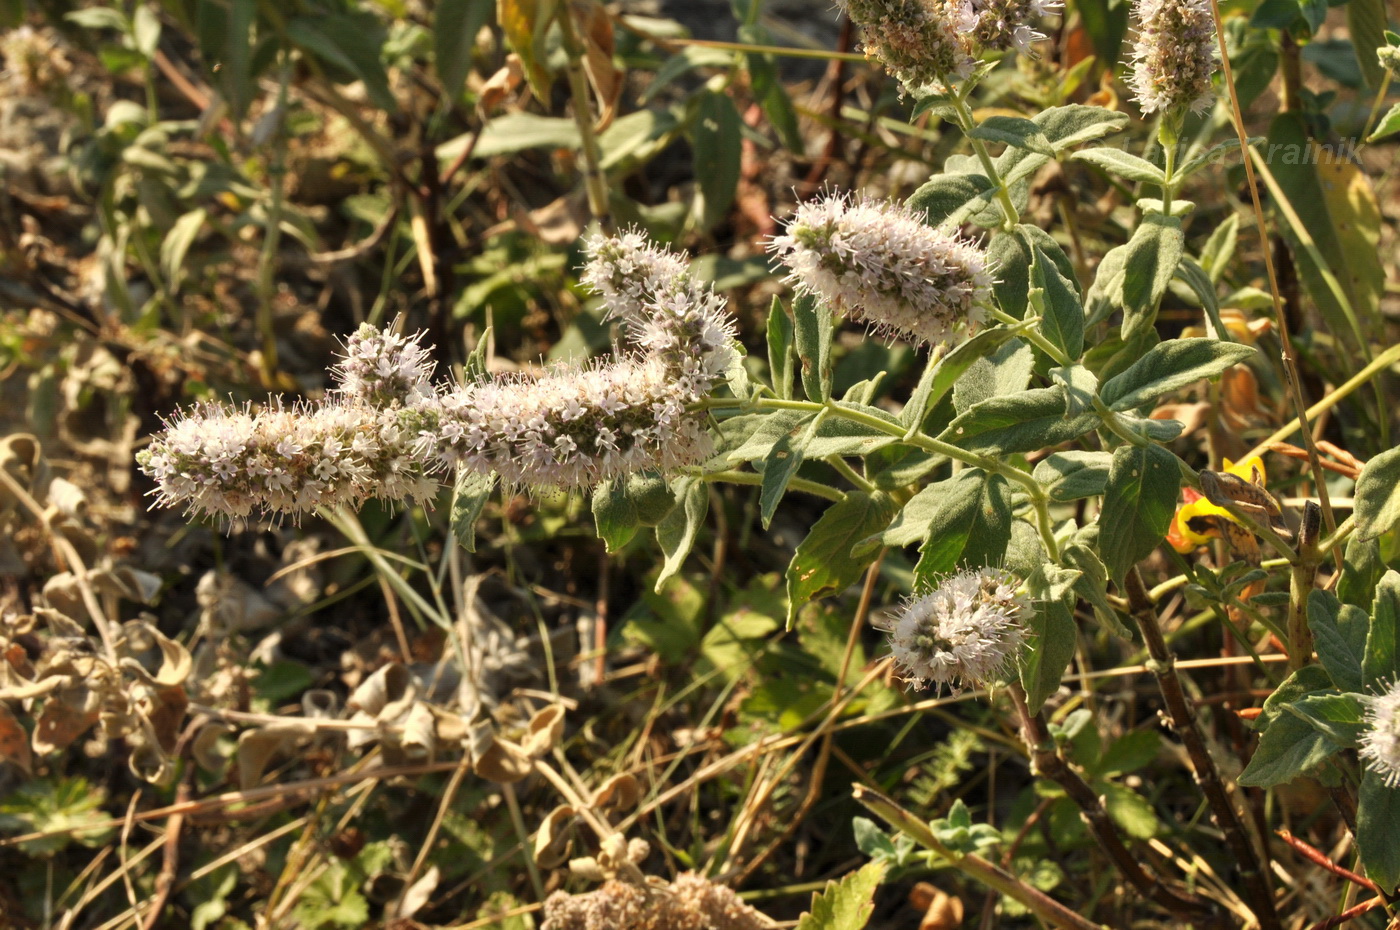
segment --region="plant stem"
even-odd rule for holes
[[[708,483],[727,483],[752,486],[762,486],[763,475],[755,472],[740,472],[735,469],[701,474],[697,472],[694,476]],[[811,480],[794,477],[789,480],[788,487],[793,490],[811,494],[835,502],[843,500],[845,496],[841,491]]]
[[[1104,930],[1103,926],[1093,922],[1069,909],[999,866],[977,855],[956,852],[939,841],[927,824],[886,796],[864,785],[857,785],[852,789],[855,800],[893,827],[909,836],[971,877],[1019,902],[1051,926],[1073,930]]]
[[[1258,921],[1261,930],[1282,930],[1272,891],[1255,847],[1246,833],[1208,749],[1175,667],[1175,657],[1165,640],[1159,623],[1155,605],[1150,598],[1138,568],[1134,566],[1126,577],[1125,589],[1130,609],[1140,628],[1150,657],[1148,665],[1155,676],[1166,706],[1169,722],[1187,750],[1196,779],[1210,807],[1214,821],[1221,830],[1239,870],[1245,900]]]
[[[1220,918],[1213,907],[1203,899],[1180,892],[1148,873],[1128,849],[1097,794],[1065,760],[1055,743],[1042,714],[1031,714],[1021,685],[1013,683],[1008,690],[1020,720],[1023,737],[1030,754],[1034,772],[1056,783],[1079,809],[1082,820],[1105,854],[1134,889],[1180,919],[1195,925],[1212,925]]]
[[[1019,222],[1019,213],[1009,195],[1009,191],[1001,179],[995,164],[982,140],[972,135],[977,126],[971,109],[960,91],[951,95],[959,126],[967,137],[987,176],[995,187],[997,199],[1004,216],[1004,228],[1008,230],[1014,229]]]
[[[876,490],[875,486],[852,468],[841,456],[833,454],[823,460],[859,489],[868,493],[872,493]]]
[[[1298,536],[1297,557],[1290,568],[1290,596],[1288,608],[1288,638],[1289,672],[1298,671],[1311,661],[1313,650],[1313,636],[1307,620],[1308,599],[1315,586],[1316,573],[1323,556],[1318,546],[1320,511],[1315,503],[1308,501],[1304,508]]]
[[[1040,318],[1032,318],[1020,320],[1000,309],[993,309],[991,314],[992,318],[1013,327],[1018,335],[1028,340],[1059,365],[1069,367],[1074,361],[1045,337],[1037,328]]]
[[[584,181],[591,212],[605,233],[611,233],[613,229],[606,177],[601,166],[601,151],[593,123],[592,112],[583,61],[583,50],[573,22],[572,4],[566,2],[560,6],[557,18],[560,28],[561,43],[568,57],[567,75],[573,106],[573,113],[580,135],[584,169]]]
[[[256,285],[258,299],[257,326],[262,338],[261,365],[265,384],[273,386],[278,364],[274,317],[276,259],[280,241],[286,168],[285,159],[286,146],[282,144],[291,75],[290,53],[283,48],[276,107],[276,127],[269,142],[271,156],[268,171],[271,192],[266,217],[263,246],[259,256]]]

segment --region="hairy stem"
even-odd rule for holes
[[[1195,779],[1200,786],[1239,870],[1244,898],[1263,930],[1282,930],[1273,895],[1259,855],[1236,811],[1209,751],[1175,668],[1175,657],[1163,635],[1156,610],[1138,569],[1134,567],[1127,575],[1125,589],[1131,611],[1141,630],[1150,658],[1149,667],[1155,676],[1166,706],[1170,725],[1182,741],[1191,761]]]
[[[1031,714],[1020,684],[1011,684],[1009,692],[1019,718],[1024,739],[1030,753],[1034,772],[1056,783],[1079,809],[1081,818],[1101,849],[1131,886],[1140,894],[1150,899],[1176,917],[1197,926],[1213,926],[1220,917],[1207,901],[1177,890],[1147,872],[1127,847],[1096,793],[1062,756],[1051,735],[1042,714]]]
[[[568,58],[567,73],[575,121],[579,129],[584,167],[584,179],[590,210],[605,233],[611,233],[613,229],[606,178],[601,166],[602,158],[597,135],[594,128],[590,99],[584,67],[582,46],[573,22],[572,5],[566,3],[561,6],[557,20],[560,27],[560,39]]]
[[[1079,915],[999,866],[975,854],[962,854],[942,844],[922,820],[886,796],[863,785],[856,785],[853,790],[855,800],[886,822],[926,847],[969,876],[1019,902],[1051,926],[1073,930],[1104,930],[1103,926]]]

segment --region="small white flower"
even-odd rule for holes
[[[1017,579],[1000,569],[985,568],[945,578],[933,591],[910,600],[888,627],[894,659],[917,688],[930,681],[939,686],[990,685],[1012,670],[1027,639],[1026,624],[1032,608],[1027,598],[1017,592]]]
[[[431,377],[434,366],[426,349],[420,344],[421,334],[405,337],[364,324],[346,341],[346,354],[334,371],[341,392],[349,398],[377,406],[393,405],[414,406],[422,403],[433,395]]]
[[[1360,740],[1360,754],[1367,768],[1381,777],[1389,788],[1400,787],[1400,682],[1396,682],[1384,694],[1369,698],[1365,718],[1367,726]]]

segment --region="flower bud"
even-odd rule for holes
[[[1217,63],[1214,21],[1209,0],[1137,0],[1138,35],[1134,47],[1132,71],[1127,80],[1144,114],[1183,112],[1186,108],[1200,113],[1213,101],[1211,78]]]

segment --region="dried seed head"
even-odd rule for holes
[[[933,591],[909,601],[890,626],[892,651],[898,665],[918,688],[929,682],[956,688],[968,685],[980,686],[994,683],[1013,667],[1027,639],[1026,625],[1031,609],[1028,599],[1017,592],[1017,579],[1003,570],[984,568],[947,577]]]
[[[984,322],[991,297],[992,278],[986,254],[974,244],[931,228],[909,207],[891,202],[830,196],[800,205],[783,235],[774,238],[769,249],[791,270],[788,279],[800,291],[818,296],[839,312],[870,325],[877,333],[929,344],[949,342],[958,329],[972,329]]]
[[[1360,754],[1366,767],[1383,778],[1387,786],[1393,788],[1400,786],[1400,682],[1391,685],[1384,694],[1370,698],[1366,712],[1366,729],[1360,739]]]
[[[1211,81],[1217,62],[1214,22],[1209,0],[1137,0],[1138,35],[1135,43],[1132,70],[1127,80],[1144,114],[1181,112],[1187,109],[1200,112],[1214,100]]]

